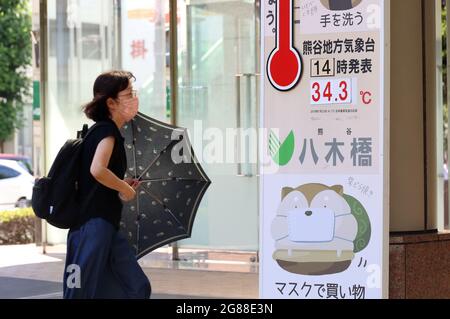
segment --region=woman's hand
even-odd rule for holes
[[[123,189],[119,192],[119,198],[123,201],[127,202],[133,200],[135,197],[136,196],[136,192],[134,188],[127,183],[125,181]]]
[[[125,182],[136,190],[140,185],[141,183],[138,179],[128,178],[124,179]]]

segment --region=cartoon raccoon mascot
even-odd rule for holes
[[[353,197],[344,194],[343,187],[338,185],[330,187],[320,184],[306,184],[295,189],[287,187],[282,189],[282,200],[271,226],[272,237],[275,242],[275,250],[272,257],[282,269],[292,273],[306,275],[323,275],[339,273],[345,271],[350,265],[356,253],[364,249],[369,243],[371,230],[369,217],[361,203]]]

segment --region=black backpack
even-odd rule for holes
[[[33,190],[31,203],[35,214],[39,218],[44,219],[50,224],[59,228],[66,229],[75,226],[80,215],[83,207],[79,197],[78,187],[80,171],[83,141],[95,128],[105,124],[100,122],[95,124],[88,130],[87,124],[84,125],[82,131],[78,131],[77,138],[68,140],[59,151],[51,167],[47,177],[36,180]]]

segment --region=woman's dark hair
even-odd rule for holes
[[[111,116],[106,102],[108,98],[117,99],[118,93],[124,90],[129,86],[130,80],[135,78],[131,72],[123,71],[109,71],[98,76],[94,83],[93,90],[93,100],[84,106],[83,110],[87,117],[96,122],[108,119]]]

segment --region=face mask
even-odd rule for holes
[[[127,122],[131,120],[135,117],[138,112],[139,99],[136,97],[122,103],[121,107],[120,112],[126,121]]]

